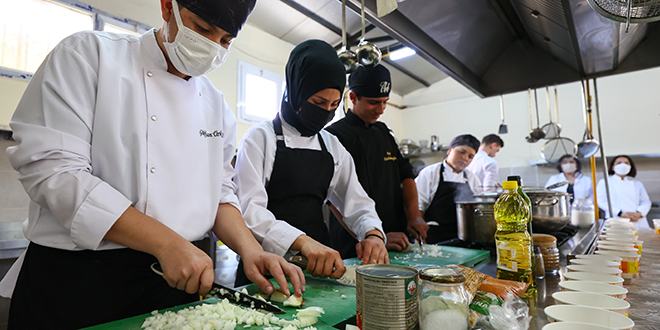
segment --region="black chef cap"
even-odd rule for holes
[[[349,87],[357,96],[374,98],[385,97],[389,96],[391,88],[391,78],[389,70],[382,65],[378,65],[374,66],[360,66],[349,76]]]
[[[475,152],[479,150],[480,143],[478,139],[472,135],[468,134],[463,134],[465,135],[460,135],[455,137],[451,142],[449,148],[452,149],[458,146],[467,146],[472,148],[476,151]]]
[[[314,94],[327,88],[331,88],[339,90],[342,96],[346,82],[346,75],[344,65],[339,59],[333,47],[326,42],[321,40],[307,40],[295,47],[290,54],[286,67],[286,88],[282,102],[282,114],[287,122],[297,128],[297,119],[294,114],[308,98]]]
[[[236,37],[256,4],[256,0],[177,0],[178,3],[209,23],[217,26],[230,34],[234,37]]]

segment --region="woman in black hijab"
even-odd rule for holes
[[[344,148],[337,138],[322,129],[333,117],[339,104],[346,82],[345,70],[333,47],[321,40],[308,40],[295,47],[291,53],[286,68],[287,85],[280,111],[274,120],[260,123],[250,128],[240,142],[236,165],[235,181],[245,221],[265,250],[281,255],[291,250],[300,252],[310,260],[306,272],[316,276],[338,278],[344,273],[345,268],[338,252],[328,247],[329,236],[322,211],[323,204],[329,200],[343,215],[345,224],[356,236],[360,242],[356,245],[358,256],[365,263],[389,263],[381,222],[375,210],[375,204],[368,196],[359,183],[351,156]],[[243,284],[239,274],[236,285]]]

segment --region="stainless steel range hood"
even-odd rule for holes
[[[365,0],[366,14],[370,22],[411,48],[428,61],[481,97],[510,93],[543,86],[577,81],[582,78],[608,75],[660,66],[660,29],[656,23],[632,24],[629,33],[624,33],[625,24],[609,20],[594,11],[585,0],[409,0],[400,3],[397,10],[380,18],[376,16],[376,0]],[[360,0],[348,0],[348,5],[359,13]]]

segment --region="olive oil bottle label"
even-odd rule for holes
[[[497,240],[497,247],[496,251],[497,255],[497,267],[500,269],[516,272],[518,271],[518,264],[516,260],[518,250],[515,245],[509,242],[505,241],[501,241]]]

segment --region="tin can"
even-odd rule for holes
[[[413,268],[396,265],[364,265],[356,268],[356,304],[357,314],[356,319],[358,328],[365,330],[399,329],[404,330],[419,330],[418,281],[418,271]]]

